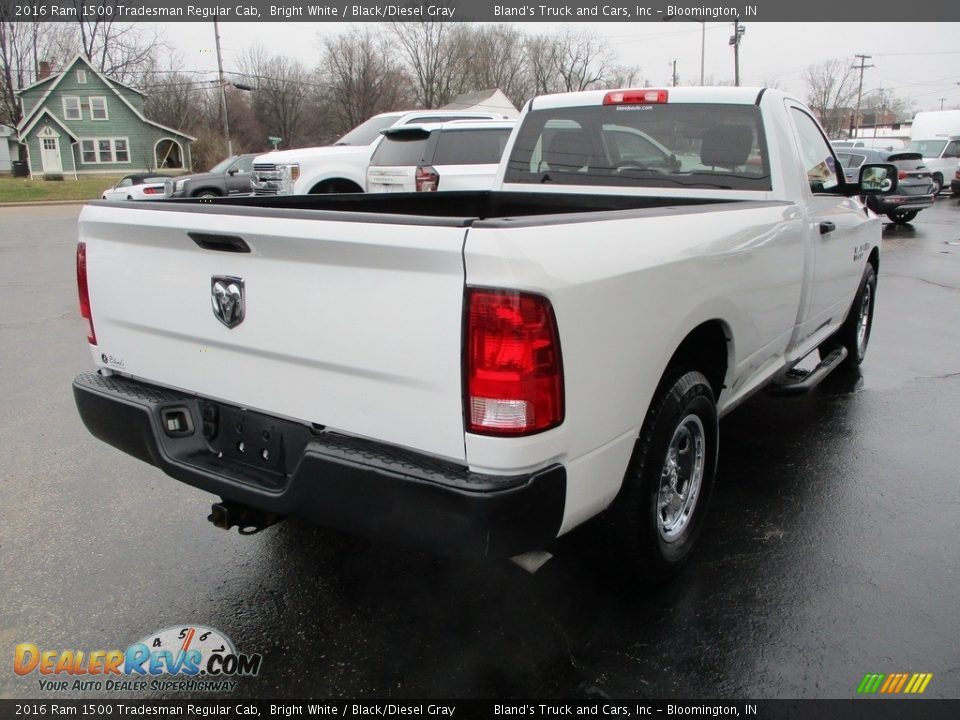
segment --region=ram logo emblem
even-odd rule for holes
[[[211,281],[211,299],[213,312],[216,318],[228,328],[234,328],[244,320],[245,314],[245,284],[242,278],[227,276],[212,276]]]

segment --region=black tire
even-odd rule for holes
[[[906,224],[913,220],[919,213],[919,211],[906,211],[904,212],[892,212],[887,214],[888,218],[896,224]]]
[[[645,419],[619,494],[611,508],[609,526],[616,542],[637,571],[636,579],[648,584],[661,583],[674,574],[689,556],[702,529],[715,478],[718,449],[718,420],[714,394],[708,379],[701,372],[677,370],[668,374],[661,383]],[[699,487],[695,486],[695,458],[699,454]],[[694,464],[689,474],[681,470],[688,460]],[[682,506],[674,508],[668,501],[678,499]],[[671,455],[674,473],[670,474]],[[698,448],[697,427],[700,434]]]
[[[825,358],[838,347],[846,347],[848,353],[840,368],[851,371],[859,367],[864,359],[872,330],[877,282],[876,274],[872,265],[868,263],[846,320],[837,332],[825,341],[818,349],[821,359]],[[866,316],[861,338],[861,325],[864,321],[864,312]]]
[[[933,195],[936,197],[941,192],[943,185],[943,177],[939,174],[934,174],[932,180],[934,184]]]
[[[220,197],[220,194],[214,191],[210,190],[200,190],[191,197],[204,198]]]

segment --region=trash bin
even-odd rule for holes
[[[12,177],[29,177],[29,172],[27,162],[22,160],[14,160],[12,163]]]

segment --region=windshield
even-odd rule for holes
[[[237,158],[233,156],[222,161],[216,165],[208,171],[209,173],[220,174],[225,173],[227,169]]]
[[[551,183],[624,187],[705,188],[771,190],[765,138],[759,108],[752,105],[677,103],[679,104],[617,105],[547,109],[528,113],[518,134],[507,167],[505,181],[509,183]]]
[[[907,149],[919,153],[924,157],[929,158],[939,158],[946,144],[946,140],[917,140],[911,142]]]
[[[391,126],[396,122],[399,116],[393,115],[387,115],[385,116],[374,116],[352,130],[338,140],[334,145],[346,145],[361,146],[368,145],[375,141],[379,136],[381,130]]]

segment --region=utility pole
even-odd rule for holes
[[[704,78],[705,62],[705,32],[706,22],[702,20],[701,25],[702,27],[701,32],[701,61],[700,86],[704,86],[705,76]]]
[[[232,142],[230,137],[225,90],[226,85],[223,68],[219,31],[218,19],[215,14],[214,20],[215,36],[219,76],[220,96],[224,136],[227,144],[228,156],[233,156]]]
[[[734,47],[735,70],[735,86],[740,86],[739,58],[739,47],[742,37],[745,33],[745,26],[741,25],[738,19],[733,22],[734,30],[734,34],[730,37],[729,44]]]
[[[672,63],[667,63],[672,65],[672,86],[676,87],[678,84],[677,63],[677,59],[673,59]]]
[[[866,59],[871,59],[872,56],[861,54],[857,54],[854,56],[860,59],[860,66],[855,65],[851,68],[860,70],[856,110],[854,122],[854,128],[853,137],[859,136],[861,100],[862,98],[863,74],[865,69],[875,67],[873,66],[864,64]]]
[[[940,110],[942,110],[944,109],[944,105],[946,98],[941,97],[940,99],[939,97],[940,103]]]

